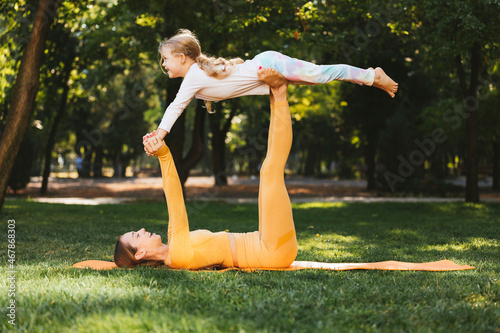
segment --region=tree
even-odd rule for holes
[[[39,70],[41,65],[43,53],[45,49],[45,44],[53,19],[62,0],[40,0],[37,7],[30,37],[23,54],[12,96],[12,100],[7,117],[5,129],[0,140],[0,173],[2,177],[0,181],[0,210],[3,206],[7,184],[12,169],[13,163],[18,152],[21,141],[19,138],[23,138],[28,127],[39,85]]]
[[[209,122],[212,135],[212,168],[215,178],[215,186],[225,186],[227,185],[226,144],[226,137],[231,127],[232,120],[239,110],[238,109],[238,100],[232,100],[221,103],[225,106],[228,106],[228,109],[224,108],[221,110],[214,113],[209,116]]]
[[[480,146],[485,148],[491,157],[490,161],[492,168],[492,191],[500,191],[500,134],[499,130],[500,126],[500,112],[498,112],[498,105],[500,105],[500,90],[498,86],[500,77],[500,60],[496,60],[498,61],[491,67],[487,70],[491,75],[492,83],[497,83],[484,86],[480,89],[480,94],[485,97],[481,104],[483,112],[480,114],[479,121],[479,125],[481,129],[479,137]]]
[[[45,152],[44,167],[42,177],[42,185],[39,191],[43,194],[47,193],[48,187],[48,181],[51,169],[52,153],[56,139],[56,135],[61,121],[66,113],[68,96],[70,88],[68,81],[73,67],[73,63],[76,55],[76,41],[71,37],[67,31],[58,31],[57,37],[62,37],[59,43],[55,43],[57,49],[64,54],[63,65],[61,74],[57,78],[57,82],[54,86],[56,90],[62,87],[62,95],[54,94],[60,98],[56,101],[57,109],[53,118],[48,137]]]
[[[464,107],[456,112],[466,123],[466,140],[467,144],[466,155],[466,188],[465,201],[474,202],[479,202],[478,173],[478,114],[480,110],[480,99],[478,99],[478,88],[485,83],[484,70],[487,66],[488,59],[497,59],[499,55],[498,45],[500,33],[500,27],[497,23],[500,12],[500,7],[497,2],[484,0],[469,1],[465,0],[432,0],[420,1],[410,0],[405,3],[409,9],[407,13],[411,18],[409,24],[419,27],[421,47],[430,51],[430,56],[436,61],[451,65],[455,74],[457,91],[460,92]]]

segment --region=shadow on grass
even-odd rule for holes
[[[387,260],[424,261],[445,259],[472,260],[476,261],[494,257],[500,237],[500,204],[472,205],[459,203],[308,203],[293,206],[299,248],[298,260],[338,262],[362,262]],[[162,235],[165,242],[168,219],[165,203],[88,206],[56,205],[21,201],[8,202],[5,207],[5,216],[16,219],[16,241],[21,249],[19,260],[28,263],[45,261],[66,263],[90,259],[111,260],[115,242],[121,234],[144,227],[149,231]],[[234,205],[212,203],[190,216],[190,230],[205,229],[216,231],[246,232],[256,230],[258,226],[258,213],[256,205]]]
[[[418,262],[448,259],[486,268],[471,271],[451,272],[378,272],[368,271],[334,272],[316,271],[243,273],[236,271],[222,273],[174,271],[162,268],[121,269],[103,272],[70,268],[74,262],[90,259],[112,260],[113,247],[119,235],[142,227],[161,235],[166,235],[167,219],[165,203],[97,206],[67,206],[8,200],[2,218],[16,219],[17,262],[22,289],[19,295],[19,321],[26,331],[79,331],[83,332],[114,331],[125,326],[128,331],[291,331],[323,331],[335,327],[355,331],[376,327],[390,327],[394,330],[444,331],[457,324],[466,331],[497,327],[498,309],[495,305],[498,301],[498,251],[500,208],[499,204],[471,205],[457,203],[309,204],[294,205],[294,214],[300,250],[297,259],[336,262],[359,262],[397,260]],[[211,203],[190,217],[191,229],[228,230],[235,232],[254,231],[258,226],[256,205],[234,205]],[[0,314],[5,315],[5,307]]]
[[[29,323],[29,331],[41,331],[49,326],[56,333],[59,327],[64,327],[64,331],[93,332],[115,331],[125,325],[128,331],[148,332],[153,331],[258,331],[304,329],[320,330],[326,327],[337,327],[339,318],[345,320],[341,327],[373,326],[375,320],[379,326],[400,327],[408,324],[408,309],[403,310],[394,304],[401,304],[405,308],[414,304],[418,313],[412,313],[413,318],[425,317],[426,312],[434,313],[440,309],[430,309],[435,299],[461,299],[461,294],[452,288],[458,283],[466,290],[476,288],[477,280],[462,272],[443,274],[435,273],[431,278],[428,272],[328,272],[320,271],[243,273],[237,272],[220,273],[175,271],[151,268],[141,268],[133,270],[116,270],[103,272],[72,269],[62,269],[45,272],[52,284],[23,297],[23,303],[35,305],[20,312],[20,322]],[[472,319],[467,317],[460,321]],[[455,309],[447,308],[447,312]]]
[[[297,228],[299,244],[304,254],[313,255],[313,259],[300,256],[300,260],[339,261],[346,262],[350,261],[359,262],[390,260],[412,261],[416,262],[434,260],[449,259],[464,263],[469,260],[480,261],[487,258],[493,259],[498,249],[500,214],[500,205],[469,205],[461,203],[408,203],[374,204],[354,203],[350,204],[305,204],[294,207],[295,219],[301,221],[302,228]]]

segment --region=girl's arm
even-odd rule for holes
[[[166,134],[170,132],[174,123],[194,97],[197,92],[202,88],[205,80],[206,74],[195,64],[191,66],[190,70],[186,75],[174,100],[167,108],[161,121],[158,128],[158,135],[159,139],[163,139]]]
[[[169,257],[170,261],[168,265],[174,268],[186,268],[192,261],[194,257],[194,250],[191,242],[187,214],[181,184],[172,156],[169,149],[164,142],[153,137],[149,139],[145,145],[149,143],[151,151],[155,152],[159,159],[162,175],[163,187],[167,203],[169,219],[168,230]]]
[[[161,128],[159,128],[156,130],[156,134],[159,139],[159,140],[163,140],[165,137],[169,132]]]

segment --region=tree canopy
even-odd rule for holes
[[[22,68],[29,64],[37,68],[39,86],[33,105],[26,104],[22,118],[27,126],[26,134],[34,159],[30,174],[48,177],[55,158],[62,158],[66,165],[74,166],[77,156],[82,159],[79,175],[83,177],[124,176],[154,167],[157,162],[144,156],[141,136],[156,128],[168,103],[173,100],[181,81],[169,78],[161,71],[157,49],[161,40],[172,35],[181,27],[197,33],[204,53],[216,56],[251,58],[264,50],[277,50],[290,56],[321,64],[345,63],[362,68],[380,66],[400,84],[395,100],[378,90],[340,82],[317,86],[289,86],[289,98],[294,125],[294,143],[289,165],[290,172],[300,175],[367,178],[369,188],[390,191],[421,191],[429,181],[463,174],[467,176],[467,201],[478,201],[477,184],[479,175],[492,175],[494,187],[500,188],[500,145],[498,108],[500,3],[495,0],[466,0],[302,1],[293,0],[165,1],[110,0],[62,1],[59,6],[44,11],[48,28],[40,65],[24,57],[30,49],[30,35],[36,28],[36,13],[43,1],[5,1],[1,4],[0,51],[0,127],[3,147],[12,147],[10,155],[28,151],[9,143],[6,125],[17,102],[15,82],[23,82]],[[216,175],[217,185],[223,186],[228,173],[256,174],[264,156],[269,103],[264,97],[253,96],[215,103],[216,114],[208,114],[201,103],[192,102],[167,137],[183,180],[196,168]]]

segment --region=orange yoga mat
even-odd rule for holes
[[[396,261],[388,261],[368,263],[329,263],[305,261],[294,261],[288,268],[262,268],[254,269],[247,268],[243,269],[237,268],[229,268],[216,271],[221,272],[231,270],[255,271],[259,270],[290,271],[308,269],[334,270],[338,271],[343,270],[407,270],[430,271],[448,271],[474,269],[475,267],[467,265],[459,265],[449,260],[443,260],[439,261],[422,263],[412,263]],[[114,262],[98,260],[89,260],[80,262],[74,264],[73,267],[78,268],[88,268],[98,270],[105,270],[118,268]]]

